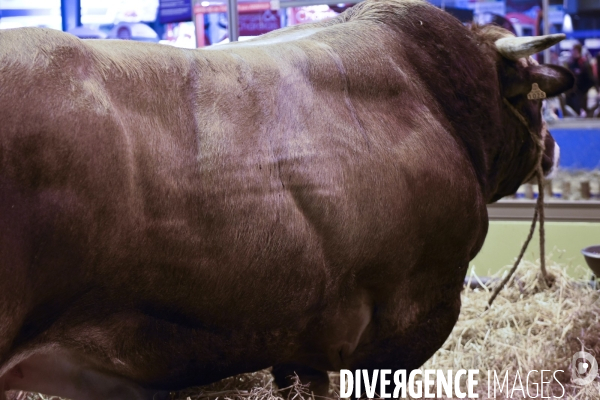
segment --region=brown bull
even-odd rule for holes
[[[421,1],[368,0],[330,21],[283,29],[251,41],[205,50],[189,50],[123,41],[85,41],[46,28],[0,31],[0,399],[8,389],[36,391],[78,399],[151,399],[155,393],[208,383],[235,374],[272,366],[277,383],[284,386],[294,371],[318,394],[327,394],[327,370],[371,368],[410,369],[418,367],[442,345],[459,315],[461,290],[467,266],[483,244],[488,224],[486,204],[512,193],[531,175],[540,155],[539,142],[545,142],[544,170],[553,165],[554,141],[543,127],[540,99],[527,99],[534,82],[550,97],[571,88],[574,78],[563,68],[535,65],[530,55],[559,41],[560,36],[519,41],[500,28],[465,28],[451,16]]]

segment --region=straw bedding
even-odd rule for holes
[[[488,371],[496,371],[500,377],[508,370],[511,390],[515,374],[519,371],[523,384],[523,393],[518,386],[511,396],[516,399],[526,398],[526,374],[532,370],[564,370],[555,374],[564,388],[564,399],[600,399],[600,378],[587,386],[581,387],[571,383],[571,359],[574,353],[583,349],[600,359],[600,292],[595,290],[593,281],[568,277],[565,272],[566,267],[554,262],[549,258],[547,268],[556,278],[553,287],[542,291],[538,285],[539,265],[524,261],[498,297],[490,310],[484,311],[491,291],[486,287],[475,289],[464,289],[462,296],[463,305],[459,321],[445,344],[422,368],[444,370],[479,369],[477,390],[481,399],[489,399],[487,389]],[[242,400],[281,400],[280,396],[268,370],[236,376],[208,386],[186,390],[172,395],[172,399],[177,400],[212,398]],[[297,384],[288,398],[298,400],[311,398],[308,388]],[[552,385],[545,385],[544,397],[559,398],[563,392],[559,384],[555,380]],[[42,396],[22,393],[19,398],[31,400],[48,399]],[[530,385],[529,392],[532,397],[536,394],[536,386]],[[580,274],[589,278],[590,273],[581,267]],[[506,399],[510,397],[496,393],[496,399]],[[539,382],[539,375],[533,374],[533,381]],[[501,276],[497,276],[490,285],[498,281]],[[469,279],[477,281],[477,277],[473,275]],[[508,272],[507,268],[498,274]]]

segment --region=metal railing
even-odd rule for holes
[[[554,200],[548,200],[545,204],[544,208],[545,214],[545,220],[549,221],[570,222],[600,222],[600,201],[594,200],[580,200],[576,201]],[[504,199],[492,204],[488,205],[488,214],[490,220],[516,220],[531,221],[534,211],[536,200],[520,200]]]

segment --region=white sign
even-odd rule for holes
[[[156,20],[157,12],[159,4],[159,0],[81,0],[81,19],[83,24],[111,24],[121,22],[151,22]]]

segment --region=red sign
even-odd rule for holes
[[[314,22],[327,19],[333,18],[339,14],[332,10],[326,5],[318,5],[316,6],[292,7],[291,9],[292,11],[288,23],[290,25],[295,25],[310,22]]]
[[[256,2],[252,3],[238,3],[238,13],[243,14],[252,13],[253,15],[248,18],[239,18],[241,27],[240,34],[252,36],[268,32],[268,31],[280,28],[280,23],[277,17],[277,22],[273,21],[271,13],[260,13],[260,11],[266,11],[271,10],[272,2]],[[205,45],[204,22],[204,14],[213,13],[222,13],[227,12],[227,6],[224,4],[203,6],[197,3],[194,7],[194,11],[196,23],[196,37],[197,47],[202,47]]]
[[[281,19],[277,12],[278,11],[265,10],[267,11],[247,13],[239,15],[239,32],[241,36],[256,36],[281,28]]]

